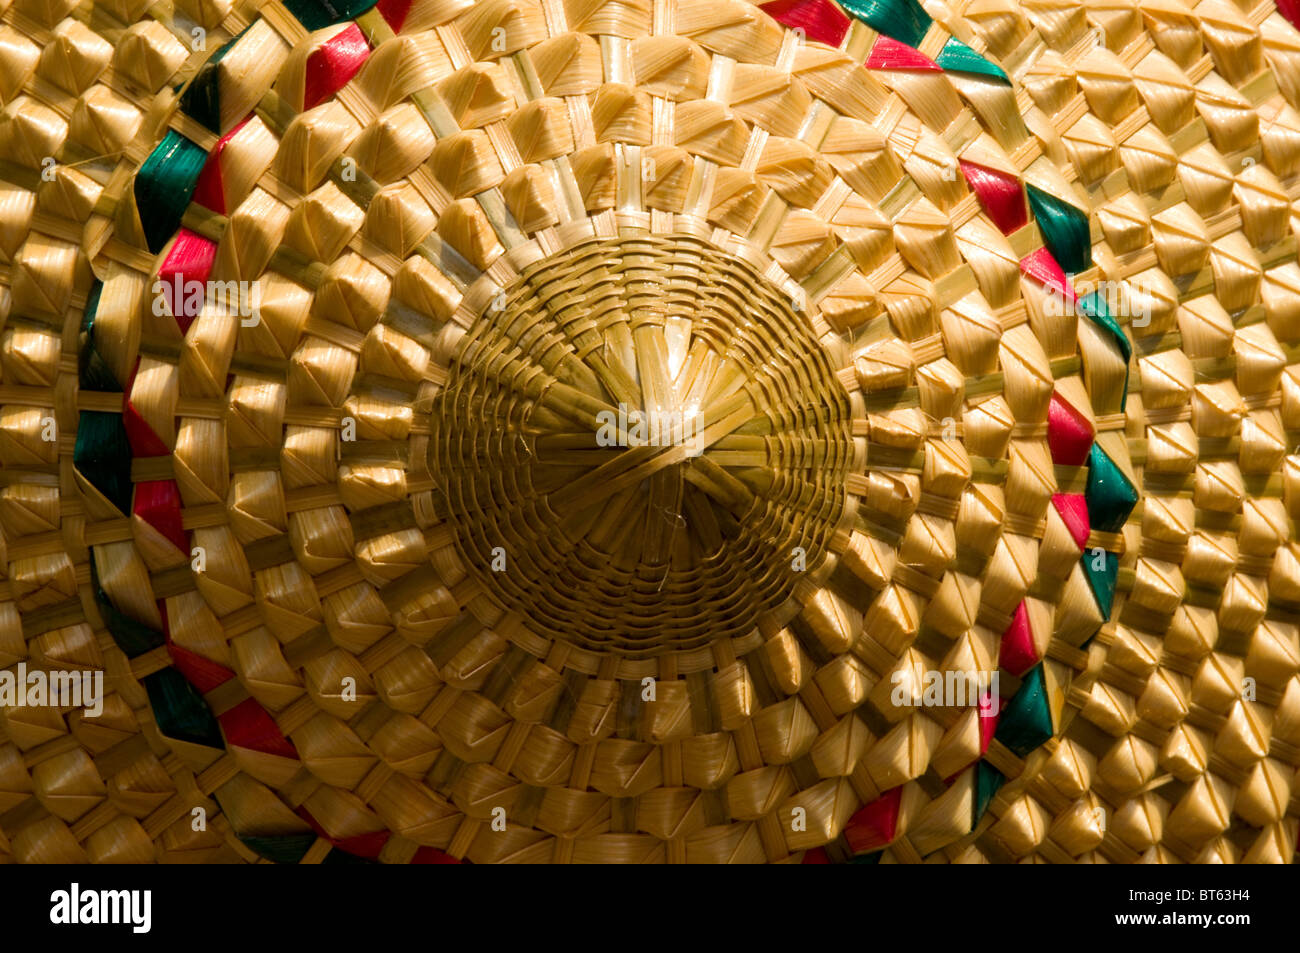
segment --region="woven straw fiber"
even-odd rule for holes
[[[1300,749],[1300,376],[1300,42],[1291,1],[1071,0],[771,0],[289,0],[0,0],[0,666],[104,673],[104,707],[0,706],[0,858],[23,862],[1015,862],[1292,862]],[[927,700],[932,674],[997,676],[996,694]],[[674,437],[638,443],[623,407],[690,423]]]

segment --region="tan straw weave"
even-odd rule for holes
[[[953,0],[312,0],[7,0],[0,30],[0,859],[24,862],[1115,862],[1292,862],[1300,823],[1300,450],[1300,5],[1294,0]],[[33,693],[62,679],[86,697]]]

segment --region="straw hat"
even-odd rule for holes
[[[11,701],[0,708],[0,858],[20,861],[747,862],[1291,862],[1297,837],[1300,685],[1300,286],[1295,236],[1300,164],[1300,7],[1272,2],[913,0],[248,0],[12,0],[0,16],[0,664],[11,671],[104,673],[102,709]]]

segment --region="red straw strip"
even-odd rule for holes
[[[874,70],[942,71],[941,67],[912,47],[882,35],[876,39],[865,64],[866,68]]]
[[[844,835],[853,853],[857,854],[883,848],[893,841],[896,835],[902,792],[901,786],[888,791],[879,798],[861,808],[849,821],[844,830]]]
[[[135,408],[130,399],[139,366],[138,358],[124,391],[122,421],[130,443],[133,457],[156,457],[169,455],[171,450],[161,439]]]
[[[1276,7],[1279,13],[1294,26],[1300,29],[1300,0],[1276,0]]]
[[[1060,392],[1054,392],[1049,406],[1048,427],[1048,437],[1050,453],[1055,464],[1069,466],[1082,466],[1087,462],[1088,454],[1093,442],[1093,431],[1085,416],[1061,397]]]
[[[999,648],[999,666],[1015,676],[1020,677],[1038,662],[1025,602],[1023,600],[1017,607],[1013,615],[1011,623],[1001,638]],[[981,744],[986,744],[982,730],[981,735]]]
[[[203,657],[175,643],[169,636],[167,646],[173,665],[202,695],[214,690],[234,677],[235,673],[224,666]]]
[[[351,80],[369,56],[370,47],[356,22],[352,24],[311,52],[306,63],[304,98],[304,110],[311,109],[327,100]]]
[[[424,846],[419,848],[410,863],[415,864],[465,864],[464,860],[455,857],[436,848]]]
[[[761,9],[778,22],[789,28],[802,30],[809,39],[837,48],[841,45],[850,25],[849,17],[837,6],[829,0],[773,0],[760,5]]]
[[[392,834],[388,831],[376,831],[340,839],[329,834],[305,807],[299,807],[296,813],[310,825],[318,836],[326,840],[335,847],[349,854],[371,860],[376,860]]]
[[[406,19],[413,4],[413,0],[379,0],[375,7],[384,18],[395,33],[400,33]]]
[[[235,673],[230,669],[216,662],[206,658],[178,644],[173,640],[166,600],[158,600],[157,604],[162,620],[166,645],[174,667],[202,694],[209,692],[235,677]]]
[[[220,156],[229,142],[246,124],[250,117],[246,117],[218,140],[210,153],[197,181],[192,201],[219,214],[227,214],[228,210],[226,206],[220,162]]]
[[[1016,177],[972,162],[960,161],[962,172],[970,187],[976,194],[990,219],[1005,234],[1009,235],[1028,223],[1028,212],[1021,183]]]
[[[161,266],[152,289],[153,294],[160,295],[184,334],[198,315],[207,296],[207,283],[218,248],[215,243],[185,228],[181,228]]]
[[[226,735],[227,744],[296,760],[298,755],[294,747],[283,734],[273,719],[255,699],[249,698],[217,717]]]
[[[166,538],[179,550],[188,557],[189,551],[189,540],[182,523],[181,502],[178,486],[174,480],[157,480],[136,483],[132,511],[133,515],[142,519]]]
[[[987,752],[989,745],[995,735],[1003,699],[994,697],[991,688],[981,694],[978,712],[978,722],[980,737],[980,753],[982,757]]]
[[[1090,523],[1085,494],[1060,493],[1052,496],[1052,503],[1080,550],[1085,548],[1090,532]]]
[[[1037,250],[1021,260],[1020,267],[1023,274],[1043,284],[1046,288],[1062,295],[1070,302],[1077,302],[1077,296],[1061,267],[1048,249],[1044,247]]]

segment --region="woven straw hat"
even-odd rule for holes
[[[104,673],[100,710],[14,694],[0,706],[0,858],[20,861],[747,862],[1291,862],[1297,837],[1300,748],[1300,327],[1300,38],[1294,1],[953,0],[429,0],[10,0],[0,19],[0,661],[13,673]]]

